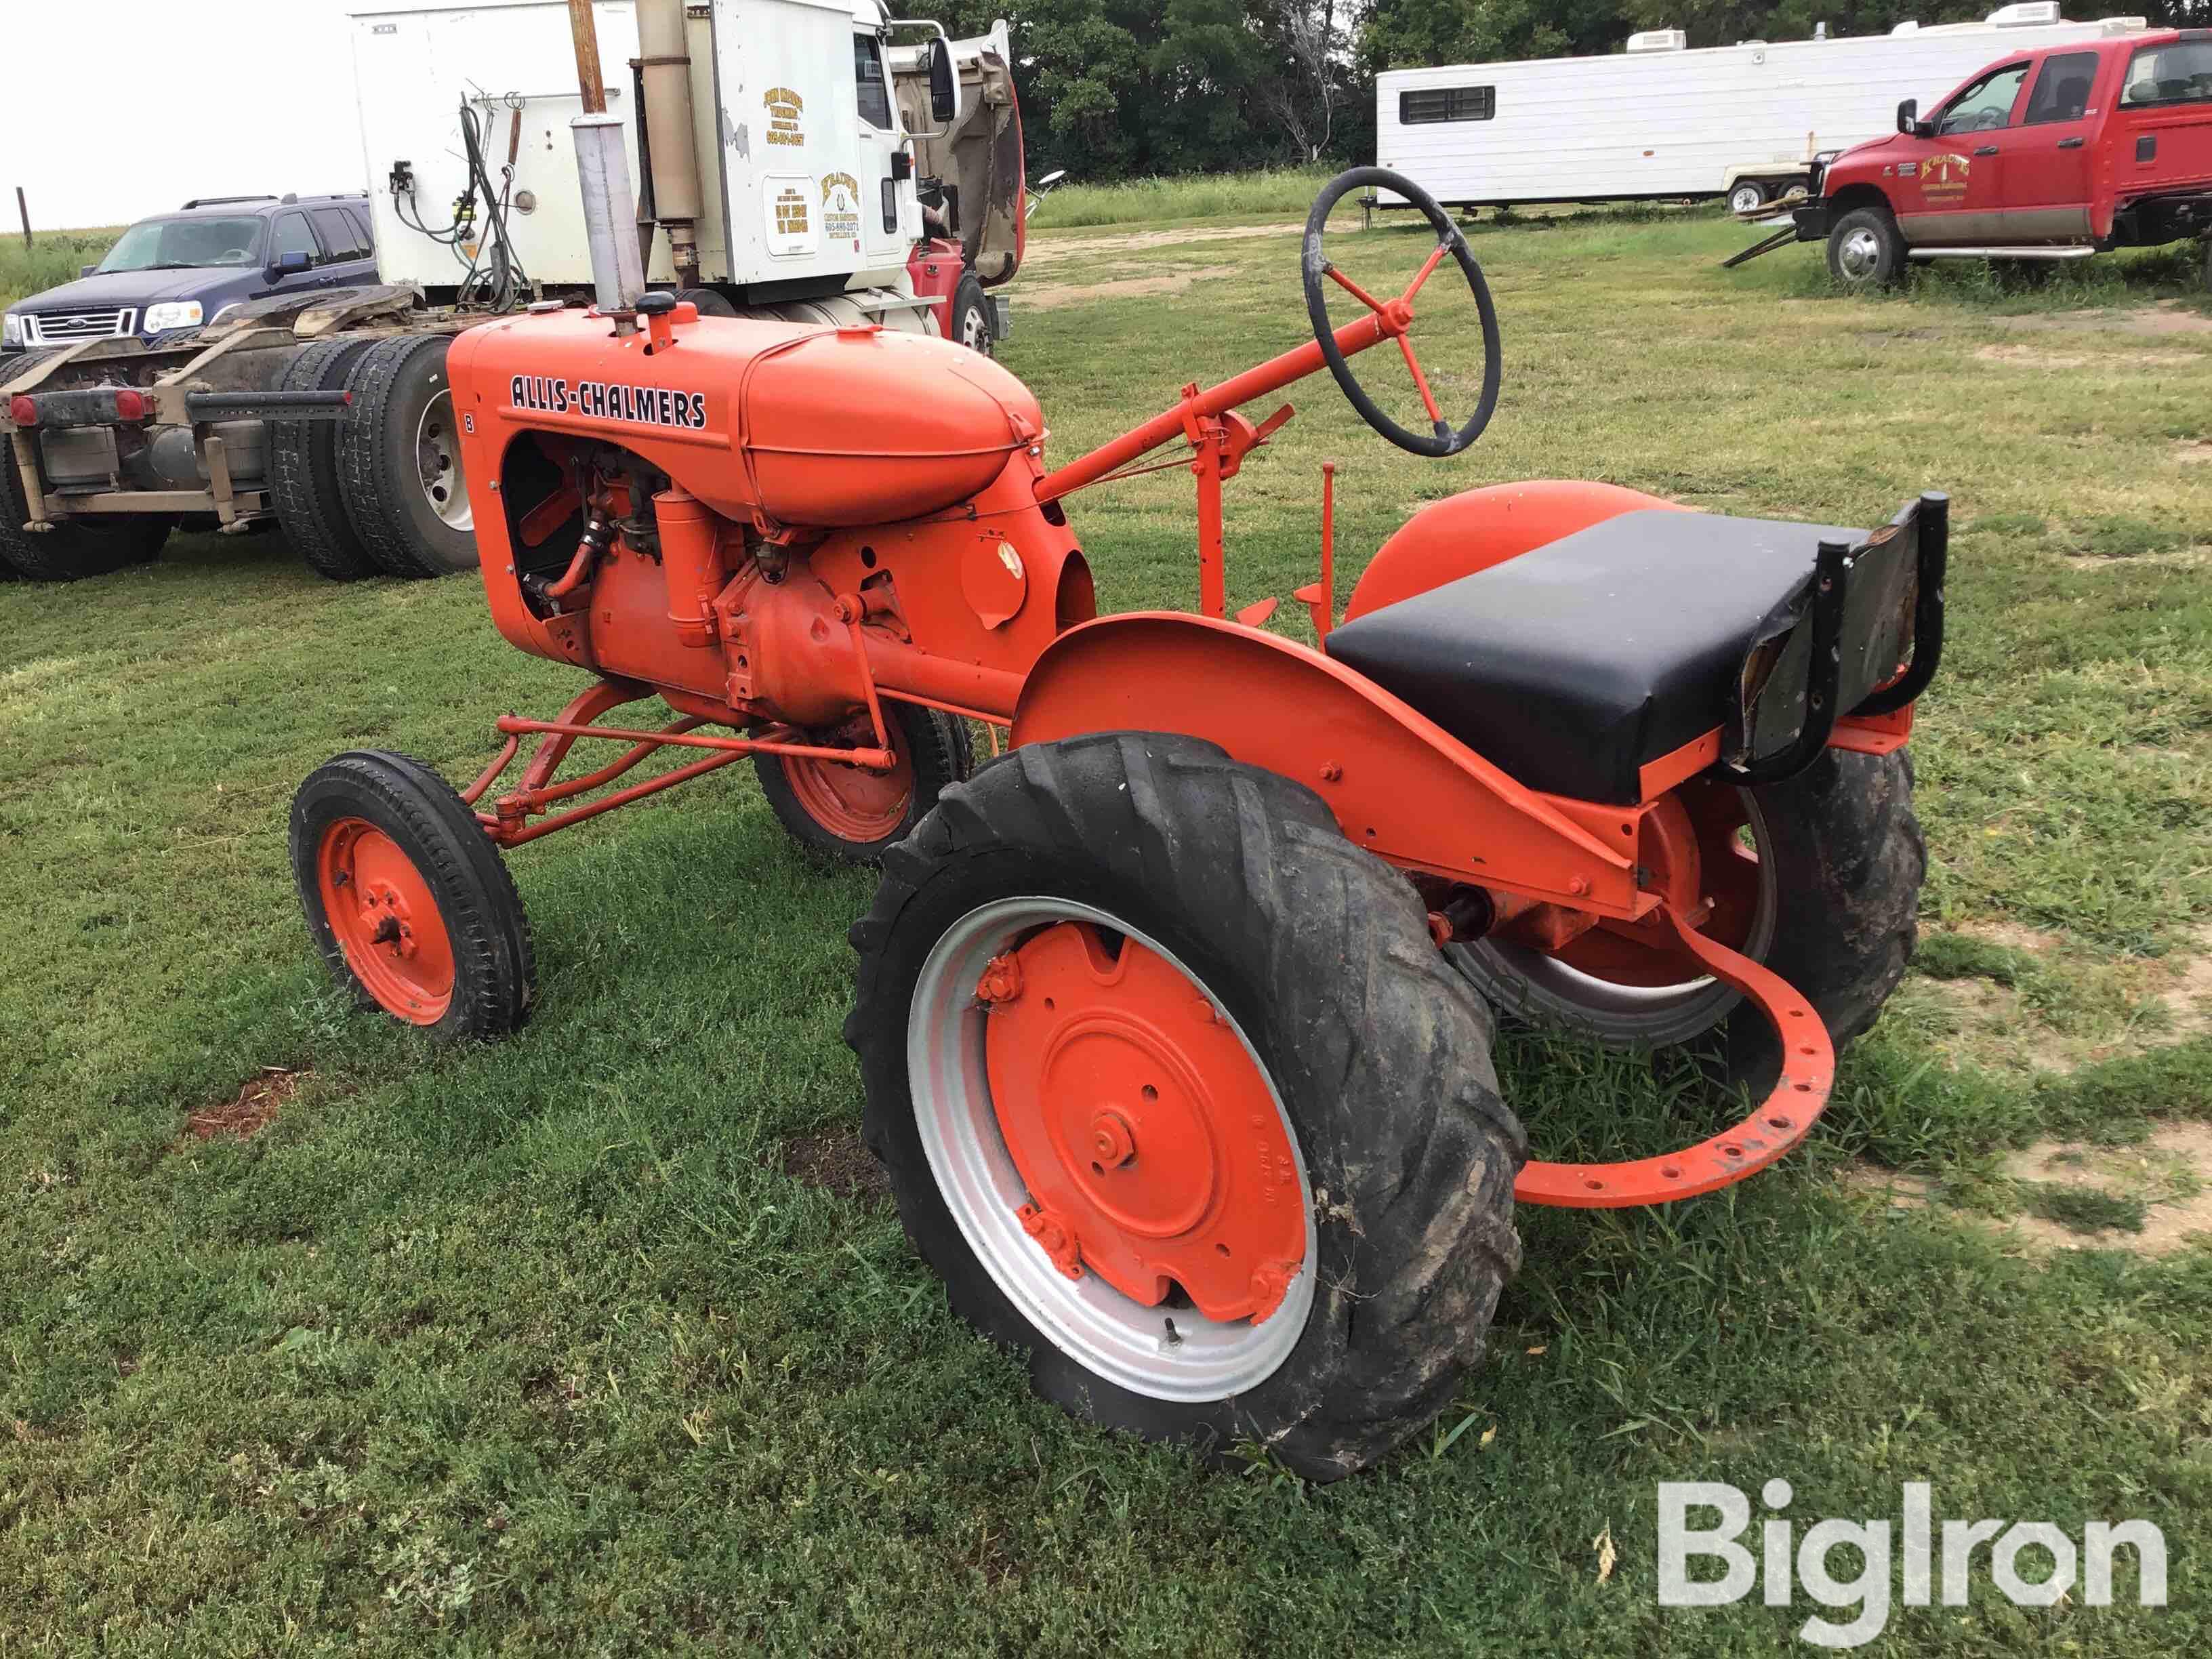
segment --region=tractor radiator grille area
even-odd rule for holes
[[[137,315],[135,308],[127,307],[115,310],[47,313],[25,313],[26,345],[68,343],[88,339],[118,337],[131,334]]]

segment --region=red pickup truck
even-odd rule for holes
[[[2118,247],[2158,245],[2212,233],[2212,28],[2154,31],[2009,55],[1967,80],[1923,119],[1911,99],[1898,106],[1896,134],[1856,145],[1813,167],[1813,200],[1795,210],[1795,240],[1826,240],[1830,271],[1845,287],[1869,287],[1897,281],[1909,259],[1959,257],[2068,259]]]

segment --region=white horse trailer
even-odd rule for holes
[[[1886,36],[1762,41],[1689,51],[1681,30],[1654,30],[1631,37],[1621,54],[1389,70],[1377,76],[1377,164],[1405,173],[1443,204],[1468,206],[1727,196],[1737,211],[1749,211],[1807,183],[1814,159],[1893,130],[1897,101],[1917,96],[1924,106],[2002,53],[2142,29],[2142,17],[2066,22],[2051,0],[2005,6],[1981,22],[1928,27],[1903,22]],[[1377,205],[1405,205],[1386,192]]]

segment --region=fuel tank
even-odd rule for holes
[[[578,310],[498,319],[459,334],[449,351],[448,373],[462,422],[470,490],[480,525],[501,515],[492,489],[508,445],[530,430],[602,439],[638,452],[724,517],[749,520],[756,510],[782,526],[837,529],[895,522],[947,509],[981,490],[1001,472],[1012,452],[1041,440],[1043,420],[1036,398],[1018,379],[981,354],[947,341],[891,331],[696,316],[688,305],[658,326],[617,337],[608,319]]]

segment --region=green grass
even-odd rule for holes
[[[35,232],[27,249],[19,234],[0,236],[0,307],[76,279],[83,264],[99,262],[120,233],[118,227],[98,229]]]
[[[1282,167],[1230,173],[1140,178],[1102,184],[1070,179],[1048,190],[1031,223],[1033,233],[1106,225],[1170,222],[1206,217],[1240,216],[1248,222],[1296,213],[1301,216],[1334,169]]]
[[[1259,1460],[1224,1473],[1074,1425],[953,1318],[888,1210],[780,1174],[784,1144],[856,1121],[860,1085],[839,1038],[866,878],[821,871],[789,847],[740,769],[527,849],[511,861],[536,929],[542,1002],[520,1041],[449,1053],[347,1012],[310,957],[285,861],[289,793],[322,757],[356,744],[410,750],[462,779],[482,761],[496,712],[556,708],[577,681],[502,645],[472,583],[325,585],[270,538],[179,539],[162,563],[72,588],[0,587],[0,1648],[189,1652],[812,1649],[830,1651],[1776,1653],[1812,1607],[1664,1612],[1654,1600],[1656,1481],[1790,1480],[1793,1517],[1895,1516],[1901,1481],[1932,1480],[1939,1515],[2159,1521],[2172,1546],[2170,1609],[2057,1607],[1899,1608],[1875,1652],[2151,1656],[2204,1650],[2212,1480],[2212,1252],[2014,1254],[1962,1210],[1889,1210],[1844,1175],[1869,1162],[1982,1188],[1999,1152],[2048,1136],[2125,1142],[2166,1118],[2212,1118],[2212,1040],[2185,1036],[2163,1000],[2212,919],[2211,467],[2190,462],[2212,392],[2212,333],[2181,262],[2118,258],[2017,291],[1942,271],[1878,301],[1832,297],[1802,248],[1727,274],[1714,266],[1747,233],[1710,216],[1577,216],[1476,235],[1505,321],[1506,394],[1492,434],[1461,461],[1418,462],[1366,433],[1324,377],[1292,390],[1299,415],[1229,491],[1231,603],[1288,592],[1313,567],[1320,461],[1339,461],[1340,549],[1351,570],[1420,502],[1498,478],[1588,475],[1735,512],[1866,524],[1928,484],[1955,495],[1951,648],[1913,745],[1931,849],[1929,964],[1848,1060],[1823,1129],[1780,1169],[1717,1196],[1649,1213],[1522,1212],[1527,1255],[1482,1363],[1436,1430],[1364,1478],[1306,1490]],[[1060,459],[1304,334],[1293,234],[1145,246],[1080,231],[1024,281],[1005,361],[1039,390]],[[1713,1121],[1634,1062],[1525,1036],[1500,1049],[1506,1093],[1553,1153],[1659,1151]],[[1194,601],[1188,475],[1170,471],[1071,502],[1109,607]],[[184,1121],[275,1066],[305,1073],[271,1127],[248,1142],[184,1137]],[[1439,277],[1417,337],[1448,404],[1472,403],[1474,333]],[[1347,270],[1386,288],[1414,268],[1425,239],[1394,228],[1333,239]]]

